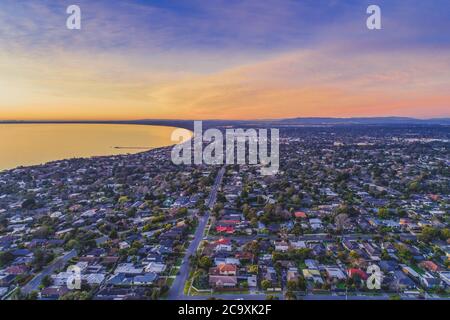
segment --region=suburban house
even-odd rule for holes
[[[221,275],[232,276],[236,276],[237,272],[237,266],[232,264],[221,264],[216,267],[210,268],[209,274],[212,275]]]

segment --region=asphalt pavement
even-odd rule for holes
[[[39,286],[41,285],[42,281],[45,276],[53,274],[56,270],[63,267],[72,258],[77,256],[77,251],[74,249],[65,253],[60,257],[54,260],[51,264],[47,266],[21,289],[22,292],[26,294],[39,290]]]
[[[210,194],[207,201],[207,206],[209,209],[204,216],[199,219],[199,223],[195,233],[194,238],[189,245],[183,258],[178,274],[175,279],[169,291],[168,296],[168,300],[183,300],[188,298],[184,293],[184,288],[185,284],[188,279],[190,270],[189,262],[189,258],[196,252],[203,238],[204,231],[206,227],[210,214],[210,210],[214,207],[217,197],[217,193],[222,181],[225,171],[225,167],[222,167],[219,172],[215,179],[214,185],[212,186]]]

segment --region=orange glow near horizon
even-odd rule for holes
[[[424,118],[449,116],[450,96],[444,94],[446,85],[449,81],[446,67],[449,58],[437,58],[427,54],[401,54],[355,55],[345,59],[330,52],[293,52],[269,59],[213,73],[173,75],[162,77],[149,71],[125,70],[124,75],[111,77],[103,72],[112,66],[106,61],[96,69],[88,62],[80,64],[86,69],[76,69],[63,63],[51,66],[44,62],[35,61],[32,67],[10,56],[8,67],[4,56],[0,61],[4,69],[0,78],[0,120],[117,120],[158,119],[258,119],[300,117],[410,116]],[[116,64],[117,60],[111,58],[111,64]]]
[[[65,2],[47,2],[3,0],[0,6],[0,120],[122,120],[155,119],[258,119],[304,117],[345,117],[404,116],[420,118],[450,117],[450,50],[447,33],[448,17],[444,11],[438,12],[427,2],[415,0],[415,5],[389,2],[383,5],[383,11],[390,14],[384,21],[382,31],[367,30],[365,7],[352,2],[326,1],[320,5],[313,5],[306,1],[194,1],[181,4],[154,3],[150,1],[78,1],[83,10],[83,29],[69,31],[65,25]]]

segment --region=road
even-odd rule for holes
[[[212,210],[215,204],[217,197],[217,193],[220,186],[222,182],[223,177],[225,173],[225,167],[222,167],[219,171],[216,177],[214,184],[212,188],[208,199],[207,206],[210,210]]]
[[[295,237],[295,240],[300,241],[320,241],[336,239],[355,240],[370,240],[374,237],[380,234],[351,234],[332,236],[321,234],[309,234],[306,235]],[[280,236],[276,234],[272,234],[270,235],[265,235],[233,236],[233,239],[239,241],[248,241],[255,240],[259,238],[263,239],[276,240],[280,238]],[[389,235],[396,235],[404,237],[412,240],[417,238],[417,236],[411,234],[401,233],[397,234],[393,233]],[[213,235],[209,236],[207,240],[215,240],[225,237],[221,235]]]
[[[51,264],[46,267],[22,288],[21,291],[26,294],[39,290],[39,286],[40,286],[42,281],[45,276],[53,274],[56,270],[63,267],[72,258],[77,256],[77,252],[73,249],[55,260]]]
[[[209,298],[214,297],[218,299],[229,300],[266,300],[267,296],[270,295],[277,297],[280,301],[284,299],[284,295],[280,293],[271,293],[263,294],[265,293],[255,294],[235,294],[232,293],[228,294],[222,294],[198,296],[186,296],[182,299],[189,300],[205,300]],[[361,295],[357,296],[348,296],[348,299],[344,296],[330,294],[328,295],[317,295],[309,294],[305,296],[298,296],[299,300],[389,300],[389,295],[368,296]]]
[[[302,296],[298,296],[298,300],[367,300],[390,300],[390,295],[386,293],[381,293],[377,295],[371,295],[363,293],[359,293],[355,295],[348,295],[347,297],[344,295],[339,295],[335,293],[325,294],[313,294],[309,293],[309,294]],[[214,297],[218,299],[229,300],[265,300],[268,295],[274,296],[281,300],[285,299],[283,293],[259,293],[237,294],[229,293],[231,294],[222,294],[198,296],[184,296],[183,299],[186,300],[205,300],[209,298]],[[401,300],[418,300],[418,298],[404,294],[400,294]],[[448,300],[448,298],[436,297],[429,296],[425,298],[428,300]]]
[[[229,294],[221,294],[201,296],[186,296],[182,299],[187,300],[207,300],[208,298],[215,297],[216,299],[231,300],[244,300],[248,301],[255,300],[265,300],[267,299],[267,295],[272,295],[276,297],[281,300],[283,299],[283,295],[278,293],[260,294],[235,294],[231,293]]]
[[[183,258],[178,274],[173,283],[169,291],[168,296],[168,300],[183,300],[187,298],[184,294],[184,288],[185,284],[188,279],[189,275],[189,258],[194,254],[195,254],[203,238],[204,231],[206,227],[210,214],[210,210],[212,210],[215,204],[217,197],[217,193],[222,182],[223,177],[225,172],[225,167],[222,167],[217,175],[206,204],[209,210],[205,212],[204,216],[199,219],[199,223],[195,232],[194,237],[186,251],[185,255]]]
[[[346,297],[345,295],[329,294],[323,295],[325,294],[308,294],[308,295],[298,297],[302,300],[389,300],[389,295],[385,294],[375,295],[350,295]]]
[[[317,295],[309,294],[300,298],[303,300],[390,300],[390,296],[393,294],[381,293],[377,295],[370,295],[362,293],[359,293],[355,295],[350,295],[347,297],[344,295],[328,294],[330,295]],[[398,294],[402,300],[421,300],[417,296],[413,296],[403,293]],[[427,296],[425,300],[448,300],[447,298],[439,297],[435,297]]]

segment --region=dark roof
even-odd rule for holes
[[[31,253],[33,253],[28,249],[18,249],[14,251],[11,253],[15,256],[25,256]]]
[[[379,264],[380,268],[384,271],[389,272],[396,271],[394,270],[398,269],[398,263],[392,260],[383,260],[379,262]]]

